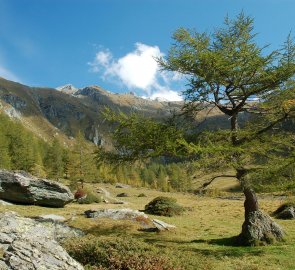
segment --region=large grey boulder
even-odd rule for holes
[[[283,239],[284,233],[281,227],[270,218],[270,216],[264,213],[260,209],[249,213],[247,220],[243,224],[241,233],[238,237],[239,242],[244,245],[255,245],[268,244],[274,241],[279,241]]]
[[[131,220],[144,219],[148,219],[148,216],[142,212],[138,211],[139,210],[134,210],[127,208],[123,209],[104,209],[88,210],[84,212],[87,218],[108,218],[118,220]]]
[[[25,172],[17,171],[13,172],[4,170],[0,170],[0,199],[6,200],[6,201],[24,204],[30,204],[53,207],[62,207],[74,199],[74,197],[70,190],[65,186],[59,183],[52,181],[37,178]]]
[[[29,218],[25,218],[20,216],[14,212],[8,212],[0,214],[0,247],[3,251],[3,255],[0,259],[0,269],[15,270],[79,270],[85,269],[81,265],[68,255],[68,253],[62,248],[56,240],[64,238],[68,235],[59,236],[61,232],[57,233],[55,226],[49,226],[45,224]]]

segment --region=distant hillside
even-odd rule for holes
[[[105,90],[97,86],[89,86],[84,88],[78,89],[71,85],[67,85],[58,89],[48,88],[31,87],[27,86],[0,78],[0,110],[15,119],[19,119],[25,126],[45,140],[50,140],[54,137],[58,137],[66,144],[70,144],[72,140],[80,129],[84,134],[85,138],[98,145],[102,144],[107,148],[110,144],[110,134],[111,130],[109,126],[105,121],[102,112],[106,106],[114,110],[121,111],[126,113],[137,112],[151,117],[162,118],[169,116],[174,111],[179,111],[182,105],[182,102],[155,101],[138,97],[132,93],[120,94],[115,94]],[[220,116],[219,111],[212,111],[206,123],[201,127],[216,128],[221,128],[228,125],[227,118]]]

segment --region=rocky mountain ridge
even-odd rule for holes
[[[181,102],[163,102],[144,99],[136,96],[132,93],[120,94],[115,94],[105,90],[98,86],[89,86],[79,89],[71,85],[64,86],[57,89],[40,87],[31,87],[0,78],[0,111],[7,114],[8,116],[22,122],[29,129],[45,140],[49,141],[54,137],[58,137],[66,144],[70,144],[73,137],[75,137],[79,130],[84,134],[85,138],[91,141],[97,145],[106,145],[110,144],[110,128],[106,123],[102,113],[107,106],[116,111],[122,111],[126,113],[135,112],[158,118],[162,118],[168,116],[172,111],[179,110],[182,104]]]

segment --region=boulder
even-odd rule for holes
[[[58,215],[52,214],[48,214],[46,215],[42,215],[38,217],[37,218],[37,219],[50,221],[55,222],[63,222],[67,219],[65,217]]]
[[[149,219],[148,218],[148,216],[142,212],[138,211],[139,210],[134,210],[127,208],[125,209],[106,209],[88,210],[83,213],[85,214],[87,218],[109,218],[117,220],[125,219],[128,220],[135,220],[139,218]]]
[[[294,207],[291,206],[286,208],[285,209],[278,213],[277,213],[276,217],[280,219],[295,219],[295,211]]]
[[[271,219],[270,216],[264,213],[260,209],[249,213],[247,220],[243,223],[242,227],[242,231],[238,238],[238,242],[243,245],[256,245],[269,244],[275,241],[279,241],[283,239],[284,233],[280,226]]]
[[[15,270],[33,270],[37,269],[58,270],[62,269],[67,270],[83,270],[84,268],[72,258],[69,255],[57,241],[58,240],[63,239],[76,233],[76,231],[70,235],[64,234],[60,231],[58,233],[55,225],[57,224],[51,222],[51,225],[46,224],[29,218],[25,218],[20,216],[14,212],[8,212],[0,214],[0,247],[3,251],[3,255],[0,259],[0,269]],[[67,232],[72,231],[69,226]],[[67,227],[64,223],[62,227]]]
[[[18,171],[13,172],[4,170],[0,170],[0,199],[2,199],[11,202],[23,204],[31,204],[43,206],[56,207],[62,207],[73,200],[74,197],[70,190],[65,186],[57,182],[51,181],[45,179],[41,179],[34,177],[26,172]]]
[[[5,206],[13,205],[14,204],[1,200],[0,201],[0,205]],[[1,269],[1,268],[0,267],[0,269]]]
[[[288,204],[284,204],[281,206],[273,213],[276,218],[281,219],[295,219],[295,204],[290,204],[286,203]]]

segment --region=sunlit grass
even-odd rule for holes
[[[233,245],[232,238],[240,233],[244,215],[243,210],[243,200],[232,200],[219,198],[201,197],[195,195],[179,193],[165,193],[149,189],[139,188],[118,189],[110,185],[101,185],[115,197],[117,193],[126,192],[129,196],[121,199],[128,203],[123,205],[106,204],[102,203],[98,204],[82,205],[72,203],[61,209],[32,206],[23,206],[17,205],[0,207],[1,212],[9,210],[15,211],[24,216],[34,216],[52,213],[62,215],[68,219],[68,224],[80,228],[86,232],[97,237],[104,236],[112,237],[129,236],[157,247],[178,259],[185,269],[260,269],[268,269],[272,270],[279,269],[295,269],[295,220],[276,220],[284,229],[286,233],[286,241],[269,246],[257,247],[237,247]],[[137,223],[130,221],[103,219],[87,219],[83,214],[85,210],[103,208],[129,208],[142,210],[147,203],[157,196],[170,196],[176,198],[179,204],[190,209],[180,216],[168,217],[156,217],[177,227],[175,230],[160,233],[140,231]],[[268,196],[260,201],[260,206],[266,212],[271,213],[281,204],[281,200]],[[139,193],[144,193],[148,197],[138,197]]]

